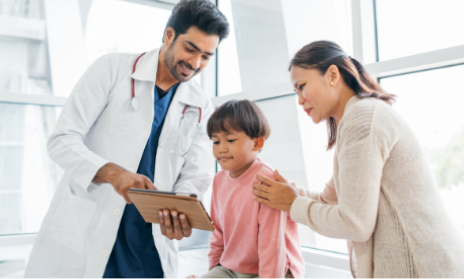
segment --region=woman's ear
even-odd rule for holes
[[[260,137],[253,139],[254,143],[254,146],[253,151],[259,151],[263,148],[265,140],[264,141],[264,137]]]
[[[340,73],[338,67],[335,65],[331,65],[328,69],[325,76],[326,76],[326,79],[330,85],[330,87],[334,88],[337,84],[340,78]]]

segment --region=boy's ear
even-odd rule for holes
[[[254,144],[253,152],[254,151],[259,151],[263,148],[264,144],[264,137],[259,137],[254,139],[253,138]]]

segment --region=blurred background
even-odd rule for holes
[[[397,103],[393,106],[409,123],[421,143],[447,209],[464,237],[464,111],[464,88],[459,81],[464,74],[464,1],[459,0],[213,0],[231,24],[231,34],[218,48],[216,58],[196,79],[216,106],[227,100],[245,98],[256,102],[268,117],[272,132],[260,157],[303,187],[321,191],[332,174],[333,151],[326,152],[327,137],[325,124],[315,125],[297,104],[297,99],[289,80],[288,64],[293,55],[303,46],[315,40],[334,40],[350,55],[359,60],[386,91],[398,95]],[[46,142],[72,89],[85,70],[100,56],[109,53],[140,53],[160,47],[165,25],[177,0],[0,0],[0,277],[22,277],[34,240],[63,171],[47,155]],[[307,266],[307,277],[349,277],[346,241],[323,237],[301,226],[300,239]],[[209,233],[196,231],[192,238],[181,242],[181,259],[191,267],[181,271],[180,276],[205,269]],[[210,191],[203,199],[209,209]]]

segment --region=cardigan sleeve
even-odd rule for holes
[[[306,225],[319,234],[334,238],[346,239],[359,242],[364,242],[368,240],[375,229],[383,168],[396,138],[390,134],[395,132],[381,122],[388,121],[375,119],[376,104],[369,106],[352,107],[350,112],[346,113],[345,117],[340,123],[337,140],[337,148],[338,172],[336,173],[339,183],[338,204],[322,204],[314,200],[299,196],[294,202],[291,209],[291,216],[293,220]]]
[[[338,199],[333,180],[333,176],[329,182],[325,184],[325,187],[322,192],[310,191],[312,190],[302,188],[298,188],[297,190],[300,196],[308,197],[309,198],[317,201],[322,204],[336,204],[338,203]]]

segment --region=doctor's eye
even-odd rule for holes
[[[203,56],[203,59],[208,60],[211,58],[208,56]]]
[[[185,49],[189,52],[191,52],[191,53],[195,51],[192,49],[190,49],[186,47]]]

